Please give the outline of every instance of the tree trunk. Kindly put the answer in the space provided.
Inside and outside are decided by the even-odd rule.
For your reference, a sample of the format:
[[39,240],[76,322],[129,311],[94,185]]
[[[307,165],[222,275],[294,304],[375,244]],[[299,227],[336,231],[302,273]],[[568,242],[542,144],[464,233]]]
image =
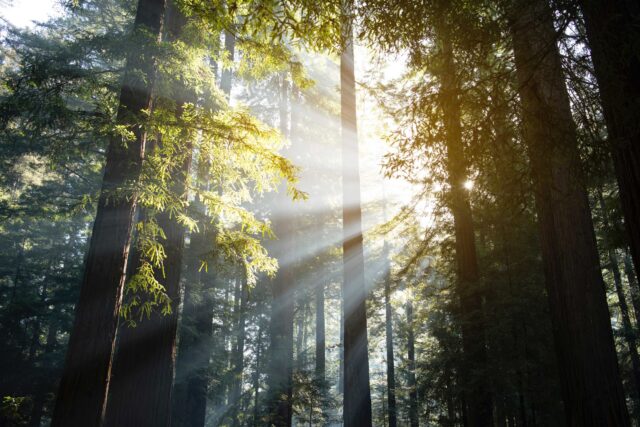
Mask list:
[[[167,210],[157,214],[157,224],[164,231],[166,239],[163,243],[166,257],[164,261],[163,269],[155,272],[156,279],[164,288],[171,301],[171,313],[164,315],[157,310],[152,313],[148,319],[143,319],[135,328],[124,324],[119,331],[119,345],[113,364],[111,391],[107,407],[105,425],[109,427],[125,426],[169,426],[171,418],[171,403],[172,389],[175,370],[175,348],[180,297],[180,282],[185,234],[185,229]],[[172,188],[173,193],[186,200],[186,181],[190,171],[192,155],[192,142],[185,141],[184,157],[179,168],[174,174]],[[180,38],[186,19],[171,2],[167,11],[167,39],[172,42]],[[177,120],[181,119],[182,109],[187,99],[176,99],[177,107],[175,113]],[[175,91],[185,97],[188,90],[184,87],[178,87]]]
[[415,344],[413,321],[413,307],[412,296],[410,295],[406,303],[407,325],[408,331],[407,344],[408,376],[409,400],[409,418],[411,427],[419,427],[418,416],[417,385],[416,379]]
[[391,300],[391,291],[390,287],[391,283],[391,266],[389,260],[389,251],[387,242],[385,240],[383,250],[383,254],[385,265],[384,290],[385,312],[386,351],[387,400],[388,401],[387,408],[389,423],[389,427],[397,427],[397,416],[395,374],[393,340],[393,324]]
[[316,341],[315,346],[315,371],[316,379],[321,382],[325,382],[326,368],[325,346],[326,348],[325,327],[324,304],[324,284],[321,280],[317,285],[315,291],[316,314],[315,319],[316,323],[315,336]]
[[560,366],[562,388],[568,424],[572,426],[629,426],[629,420],[618,368],[606,297],[586,191],[581,176],[576,134],[564,81],[551,10],[545,0],[516,0],[513,4],[511,26],[520,96],[522,100],[524,135],[529,152],[536,199],[545,276],[550,305],[555,344]]
[[[135,183],[140,174],[145,148],[146,137],[140,124],[143,119],[141,111],[151,109],[151,95],[156,63],[152,54],[140,54],[150,49],[144,45],[128,57],[120,97],[118,112],[116,121],[131,131],[136,138],[126,144],[117,137],[111,139],[107,152],[105,169],[101,191],[78,302],[52,421],[52,427],[87,426],[100,425],[103,419],[109,384],[109,380],[120,306],[136,205]],[[146,33],[157,41],[160,36],[166,0],[139,0],[133,31]],[[113,193],[123,188],[129,189],[130,197],[117,196]],[[147,40],[150,46],[154,40]]]
[[631,258],[628,252],[629,251],[625,251],[623,258],[624,267],[625,275],[627,279],[631,296],[634,313],[636,321],[636,329],[640,324],[640,290],[633,267]]
[[487,357],[485,341],[485,325],[483,312],[473,220],[469,198],[465,185],[468,178],[467,165],[462,137],[460,100],[456,66],[448,28],[448,24],[444,23],[439,33],[443,47],[443,66],[441,76],[441,100],[446,138],[448,179],[450,187],[450,207],[454,220],[457,269],[457,291],[460,303],[463,355],[464,361],[463,388],[466,394],[464,399],[467,405],[469,426],[489,426],[493,424],[491,388],[487,376]]
[[596,77],[599,85],[604,113],[612,149],[615,170],[619,187],[626,227],[636,272],[640,270],[640,53],[637,48],[637,42],[640,38],[638,23],[640,19],[640,5],[637,1],[581,0],[582,9]]
[[[292,385],[294,304],[295,300],[293,272],[291,266],[291,252],[292,241],[291,216],[287,213],[279,213],[274,219],[274,230],[279,240],[274,243],[274,256],[281,261],[278,272],[273,282],[272,292],[271,343],[271,360],[269,374],[269,411],[270,423],[276,427],[291,426],[292,420]],[[286,136],[288,127],[287,103],[288,95],[288,83],[284,75],[281,84],[280,123],[282,135]]]
[[236,427],[240,425],[238,414],[241,404],[244,363],[245,337],[245,328],[247,307],[248,291],[248,285],[245,272],[240,278],[240,299],[236,315],[237,319],[236,332],[236,347],[233,359],[233,377],[231,397],[232,413],[231,417],[233,426]]
[[343,38],[345,44],[340,63],[341,75],[341,103],[343,190],[343,269],[344,329],[344,427],[372,426],[370,389],[366,307],[366,292],[364,276],[363,239],[361,225],[359,155],[357,131],[356,98],[352,22],[349,10],[344,13]]
[[259,395],[260,383],[262,356],[263,349],[262,348],[263,323],[262,314],[262,305],[258,309],[258,314],[259,318],[258,322],[258,326],[256,350],[256,369],[254,375],[254,382],[253,386],[254,390],[254,397],[253,420],[253,427],[259,427]]
[[[40,427],[42,417],[44,413],[44,407],[46,400],[47,391],[51,388],[47,385],[51,378],[44,377],[38,378],[38,389],[34,398],[33,407],[29,422],[29,427]],[[49,323],[47,338],[44,349],[43,359],[46,361],[53,352],[57,344],[56,340],[57,332],[57,327],[55,319],[51,319]]]

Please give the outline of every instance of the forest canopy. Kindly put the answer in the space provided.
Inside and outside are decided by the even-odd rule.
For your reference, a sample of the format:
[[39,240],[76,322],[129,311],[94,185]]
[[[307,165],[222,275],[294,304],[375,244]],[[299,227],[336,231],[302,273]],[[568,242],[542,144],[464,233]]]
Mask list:
[[640,3],[621,0],[0,0],[0,340],[0,427],[24,427],[399,426],[640,426],[640,77]]

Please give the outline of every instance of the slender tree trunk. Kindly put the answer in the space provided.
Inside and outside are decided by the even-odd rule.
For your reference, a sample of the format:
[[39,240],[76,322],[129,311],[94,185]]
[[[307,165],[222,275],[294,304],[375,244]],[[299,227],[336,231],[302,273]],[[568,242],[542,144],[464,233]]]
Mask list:
[[326,364],[325,349],[326,345],[325,330],[324,301],[324,282],[319,282],[316,287],[315,292],[316,314],[315,318],[316,322],[315,337],[316,341],[315,346],[315,373],[317,380],[324,382],[326,373]]
[[625,275],[627,279],[631,296],[634,313],[636,321],[636,329],[640,324],[640,290],[633,267],[632,261],[628,251],[625,251],[623,258],[624,267]]
[[343,288],[344,310],[344,427],[372,426],[370,389],[366,305],[366,290],[364,276],[363,239],[361,225],[360,182],[358,141],[357,132],[356,97],[352,23],[350,9],[344,13],[343,39],[345,44],[340,63],[341,75],[342,162],[343,168],[343,261],[344,271]]
[[253,420],[253,427],[258,427],[260,419],[259,418],[259,401],[260,379],[261,374],[262,352],[263,352],[262,345],[263,328],[262,311],[261,305],[257,312],[259,317],[258,326],[256,350],[256,369],[254,375],[254,382],[253,386],[254,390],[254,397]]
[[387,242],[384,241],[383,254],[385,265],[384,290],[385,312],[386,351],[387,401],[388,401],[387,408],[389,423],[389,427],[397,427],[397,416],[395,374],[394,358],[393,339],[393,322],[391,300],[391,291],[390,287],[391,283],[391,266],[389,260],[389,250]]
[[[274,219],[274,226],[275,232],[279,239],[274,245],[274,255],[280,260],[288,260],[279,266],[279,270],[273,282],[272,293],[273,291],[271,326],[271,360],[269,373],[269,409],[270,423],[276,427],[291,426],[292,420],[292,397],[293,335],[294,307],[295,298],[294,291],[294,280],[290,256],[292,243],[291,214],[280,213]],[[286,136],[288,128],[288,110],[287,106],[288,92],[288,84],[286,76],[282,76],[281,88],[280,121],[281,133]]]
[[640,38],[638,23],[640,19],[640,5],[637,1],[581,0],[583,13],[596,76],[600,89],[603,109],[612,146],[614,165],[619,187],[626,227],[636,271],[640,271],[640,52],[637,47],[637,42]]
[[[221,89],[228,99],[230,99],[231,94],[233,74],[231,69],[224,67],[221,74],[220,85]],[[233,62],[235,54],[235,38],[233,34],[228,31],[224,31],[224,36],[225,50],[231,62]]]
[[511,26],[520,96],[522,100],[524,133],[531,160],[532,176],[534,183],[544,267],[567,420],[569,426],[629,426],[629,421],[616,356],[606,297],[586,191],[581,176],[576,134],[564,81],[551,10],[545,0],[514,0]]
[[[45,405],[47,392],[50,388],[48,385],[49,378],[42,377],[38,379],[38,389],[34,397],[33,407],[29,422],[29,427],[40,427]],[[54,349],[57,344],[56,336],[58,331],[56,321],[52,318],[49,323],[47,338],[44,349],[43,359],[47,360],[49,356],[53,353]]]
[[244,361],[245,339],[245,329],[248,293],[248,283],[244,271],[240,279],[241,283],[240,298],[237,315],[236,343],[236,347],[233,364],[233,381],[231,397],[231,405],[233,405],[232,416],[232,422],[234,427],[240,426],[240,421],[238,415],[238,411],[241,406],[242,387],[243,381]]
[[413,321],[413,307],[412,296],[409,296],[406,304],[407,324],[408,331],[407,344],[408,376],[409,400],[409,419],[411,427],[418,427],[419,423],[418,418],[417,384],[416,379],[415,342]]
[[485,325],[483,312],[473,220],[469,197],[464,185],[468,178],[462,137],[460,101],[456,66],[454,60],[454,55],[448,31],[448,24],[444,23],[439,31],[443,49],[443,65],[441,77],[441,100],[446,135],[448,179],[451,190],[450,208],[454,218],[456,245],[457,275],[457,287],[462,315],[462,340],[465,371],[462,377],[465,380],[463,386],[466,392],[465,401],[468,406],[469,426],[489,426],[493,424],[491,388],[486,374],[487,364],[487,357],[485,341]]
[[[115,136],[110,142],[106,158],[104,177],[78,301],[76,308],[74,325],[71,334],[52,421],[52,427],[88,426],[100,425],[104,416],[120,305],[137,199],[134,188],[141,170],[146,138],[143,132],[141,111],[151,109],[151,93],[155,70],[155,62],[152,54],[143,54],[138,50],[128,57],[123,84],[121,90],[117,122],[131,130],[135,136],[134,140],[125,143]],[[157,40],[160,36],[166,0],[139,0],[133,29],[140,34],[143,30]],[[130,197],[115,196],[114,192],[124,187],[132,192]],[[145,52],[147,45],[140,48]]]

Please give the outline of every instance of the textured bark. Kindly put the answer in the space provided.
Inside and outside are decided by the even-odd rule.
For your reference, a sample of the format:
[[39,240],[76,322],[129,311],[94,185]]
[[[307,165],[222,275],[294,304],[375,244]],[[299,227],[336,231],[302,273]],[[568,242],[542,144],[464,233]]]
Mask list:
[[629,422],[615,351],[609,313],[586,191],[581,175],[575,127],[572,119],[568,96],[563,77],[551,10],[545,0],[516,0],[513,4],[511,27],[520,95],[522,102],[525,141],[528,147],[535,192],[546,285],[549,298],[555,344],[559,362],[562,389],[568,426],[627,426]]
[[[167,211],[157,214],[157,224],[164,231],[166,238],[163,243],[166,256],[163,271],[155,271],[156,279],[164,288],[167,295],[171,300],[171,314],[164,315],[157,310],[147,319],[143,319],[135,328],[124,324],[119,330],[119,345],[113,364],[112,382],[105,423],[106,427],[116,427],[169,426],[171,418],[171,398],[175,367],[175,348],[180,297],[180,282],[185,234],[185,228]],[[190,171],[192,144],[185,140],[184,158],[173,176],[172,192],[186,201],[186,181]],[[170,41],[179,39],[187,19],[171,3],[167,11],[167,39]],[[186,99],[176,99],[176,118],[180,119]],[[187,93],[186,88],[180,87],[175,91],[183,96]]]
[[394,350],[393,345],[393,324],[391,300],[391,268],[389,260],[389,252],[388,245],[385,241],[383,249],[383,255],[385,263],[384,291],[385,311],[386,352],[387,399],[387,408],[389,423],[389,427],[397,427],[397,422],[396,388],[395,379]]
[[354,70],[353,31],[350,18],[345,18],[343,33],[345,44],[340,63],[341,77],[341,114],[342,136],[343,198],[343,271],[344,329],[344,427],[372,426],[371,397],[369,379],[369,368],[365,286],[364,275],[363,241],[361,221],[359,155],[357,132],[355,75]]
[[[128,198],[113,193],[121,188],[133,189],[140,174],[146,139],[142,127],[138,126],[142,119],[141,110],[151,109],[151,94],[155,68],[153,56],[142,45],[138,51],[128,57],[120,97],[117,119],[117,123],[126,127],[134,133],[135,139],[124,144],[118,137],[113,137],[108,147],[103,182],[82,282],[63,372],[58,392],[52,423],[53,427],[92,426],[101,424],[105,408],[120,305],[137,199],[134,191]],[[152,37],[159,39],[166,0],[139,0],[134,25],[135,32],[146,31]]]
[[600,90],[603,109],[609,135],[628,237],[636,272],[640,270],[640,52],[637,47],[640,36],[640,29],[638,25],[640,18],[640,3],[632,0],[580,0],[583,13],[596,76]]
[[448,180],[450,187],[450,207],[454,220],[457,269],[457,291],[460,301],[463,354],[464,360],[463,387],[465,391],[464,399],[467,406],[468,422],[469,426],[491,426],[493,422],[491,389],[487,377],[487,357],[485,341],[485,325],[483,313],[473,219],[468,193],[464,186],[467,179],[467,161],[465,157],[462,136],[459,90],[456,65],[446,22],[438,31],[443,47],[443,66],[441,72],[441,100],[446,138]]

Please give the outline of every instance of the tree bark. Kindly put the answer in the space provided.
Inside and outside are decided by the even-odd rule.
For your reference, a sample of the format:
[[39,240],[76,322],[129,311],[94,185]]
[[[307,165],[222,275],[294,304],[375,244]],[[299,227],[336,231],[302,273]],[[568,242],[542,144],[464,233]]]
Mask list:
[[627,279],[632,300],[632,304],[634,309],[634,313],[636,321],[636,329],[640,323],[640,290],[633,267],[632,261],[628,251],[625,251],[623,258],[624,267],[625,275]]
[[397,414],[396,395],[395,372],[394,358],[393,339],[393,322],[391,300],[391,266],[389,260],[389,250],[387,242],[385,240],[383,250],[383,254],[385,265],[384,290],[385,312],[386,352],[387,399],[387,408],[389,423],[389,427],[397,427]]
[[[115,136],[111,139],[107,152],[104,177],[78,301],[76,308],[74,325],[71,334],[52,421],[52,427],[88,426],[101,425],[104,416],[120,305],[137,199],[135,189],[135,183],[140,174],[145,149],[146,137],[140,124],[143,119],[141,111],[150,109],[152,100],[151,94],[155,70],[155,61],[148,46],[142,45],[140,49],[128,57],[120,97],[117,119],[117,123],[132,131],[135,136],[134,140],[125,143]],[[166,0],[139,0],[134,25],[136,33],[146,32],[157,41],[160,37]],[[130,197],[115,194],[118,189],[127,189]]]
[[551,10],[545,0],[514,0],[511,18],[511,25],[518,83],[523,111],[524,136],[529,152],[536,199],[546,285],[549,298],[555,343],[559,361],[562,389],[568,426],[629,426],[629,420],[619,373],[604,286],[585,186],[582,180],[575,127],[572,119],[568,95],[564,81]]
[[231,413],[232,425],[236,427],[240,425],[238,414],[241,404],[242,387],[244,366],[245,334],[245,328],[247,307],[248,291],[248,285],[245,273],[243,272],[240,278],[240,288],[239,303],[236,314],[237,319],[236,332],[236,348],[234,352],[233,363],[233,378],[231,395],[232,415]]
[[409,401],[409,419],[411,427],[419,427],[418,416],[417,385],[416,379],[415,342],[413,321],[413,307],[412,296],[410,295],[406,303],[407,325],[408,330],[407,345],[408,375]]
[[371,397],[369,379],[369,367],[366,304],[366,291],[364,277],[363,240],[361,218],[359,156],[357,130],[356,97],[354,63],[352,19],[349,10],[344,12],[343,37],[345,44],[340,63],[341,77],[342,164],[343,170],[343,276],[344,321],[344,427],[372,426]]
[[605,118],[609,135],[628,237],[636,272],[640,271],[640,52],[636,46],[640,37],[638,25],[640,18],[640,2],[628,0],[580,0],[581,4],[596,77],[599,86]]
[[473,220],[469,196],[464,186],[468,178],[467,165],[462,137],[461,116],[458,81],[453,49],[448,31],[448,24],[444,23],[439,32],[442,44],[443,66],[441,74],[441,100],[446,138],[448,179],[450,187],[450,207],[454,220],[457,269],[457,291],[460,303],[463,353],[465,402],[467,406],[468,422],[470,426],[491,426],[493,422],[491,389],[487,376],[487,357],[485,339],[485,325],[483,312]]

